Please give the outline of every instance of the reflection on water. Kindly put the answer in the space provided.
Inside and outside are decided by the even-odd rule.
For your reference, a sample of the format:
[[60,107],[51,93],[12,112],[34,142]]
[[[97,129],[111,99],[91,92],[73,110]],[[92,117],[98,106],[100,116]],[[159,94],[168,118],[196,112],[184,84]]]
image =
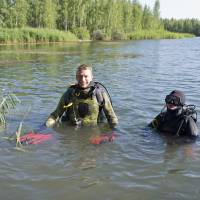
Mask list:
[[[200,42],[199,38],[180,40],[153,40],[126,42],[68,43],[64,44],[38,45],[0,46],[0,84],[2,88],[16,93],[23,103],[7,115],[7,125],[5,129],[1,129],[0,148],[1,163],[0,174],[0,189],[2,199],[24,198],[29,199],[116,199],[193,199],[198,199],[199,191],[198,182],[199,174],[200,154],[199,139],[195,142],[188,141],[172,140],[156,133],[146,126],[157,113],[163,108],[164,98],[172,89],[179,89],[185,91],[188,104],[196,104],[199,113],[199,65],[200,61],[199,54],[199,48]],[[76,68],[80,63],[87,63],[93,66],[95,79],[103,83],[109,91],[112,98],[115,111],[119,118],[120,123],[118,127],[117,137],[114,142],[96,146],[89,143],[90,137],[107,131],[107,127],[88,128],[78,129],[64,125],[51,129],[41,130],[45,133],[52,132],[54,139],[40,145],[24,147],[24,152],[16,151],[13,143],[2,138],[15,133],[16,129],[26,113],[28,114],[24,121],[24,131],[32,129],[37,130],[55,108],[61,95],[71,83],[74,83]]]

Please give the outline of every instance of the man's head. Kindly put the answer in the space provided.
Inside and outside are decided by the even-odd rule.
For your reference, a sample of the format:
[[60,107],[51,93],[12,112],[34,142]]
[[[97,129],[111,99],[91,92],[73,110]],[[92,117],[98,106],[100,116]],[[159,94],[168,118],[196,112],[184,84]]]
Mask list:
[[92,68],[89,66],[85,64],[83,64],[79,66],[76,73],[76,80],[78,81],[78,85],[82,88],[84,89],[89,87],[89,85],[93,78],[92,72]]
[[175,110],[184,106],[185,104],[185,96],[183,92],[178,90],[176,90],[172,91],[169,95],[166,96],[165,101],[168,109],[171,110]]

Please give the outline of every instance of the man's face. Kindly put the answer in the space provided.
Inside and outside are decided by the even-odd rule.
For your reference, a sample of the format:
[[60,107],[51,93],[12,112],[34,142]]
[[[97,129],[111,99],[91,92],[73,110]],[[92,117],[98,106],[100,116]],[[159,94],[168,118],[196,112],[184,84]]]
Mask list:
[[86,70],[82,70],[77,73],[76,78],[80,87],[83,88],[87,88],[92,80],[93,78],[91,71],[92,70],[87,69]]

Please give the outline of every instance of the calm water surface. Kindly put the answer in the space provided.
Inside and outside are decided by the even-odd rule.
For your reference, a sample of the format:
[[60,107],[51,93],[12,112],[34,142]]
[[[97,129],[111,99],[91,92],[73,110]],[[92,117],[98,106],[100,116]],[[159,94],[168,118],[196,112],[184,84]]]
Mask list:
[[[200,67],[200,38],[173,40],[157,40],[125,42],[78,43],[46,45],[8,46],[0,46],[0,87],[8,91],[15,92],[22,102],[17,108],[7,115],[7,128],[1,130],[0,145],[0,187],[1,199],[24,199],[28,200],[43,199],[53,200],[78,199],[86,200],[91,199],[101,200],[160,199],[179,199],[184,200],[200,198],[200,142],[186,143],[179,141],[172,142],[169,138],[165,138],[146,127],[151,120],[163,107],[165,95],[174,89],[181,89],[187,94],[187,104],[196,104],[198,113],[200,109],[200,85],[199,81]],[[95,134],[99,134],[102,130],[97,128],[76,130],[72,128],[61,127],[43,130],[44,133],[51,132],[55,138],[43,144],[24,147],[24,151],[15,150],[15,143],[7,141],[4,137],[14,134],[21,120],[25,117],[24,124],[24,131],[33,129],[37,130],[55,108],[60,97],[70,83],[74,83],[76,67],[83,62],[93,65],[95,80],[103,83],[109,91],[113,101],[115,111],[119,118],[118,137],[114,143],[107,143],[97,146],[89,145],[89,138]]]

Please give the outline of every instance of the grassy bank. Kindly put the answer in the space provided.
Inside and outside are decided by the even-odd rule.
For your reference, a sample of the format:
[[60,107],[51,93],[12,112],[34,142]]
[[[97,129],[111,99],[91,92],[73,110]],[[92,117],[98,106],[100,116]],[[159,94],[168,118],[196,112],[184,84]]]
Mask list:
[[[80,35],[77,31],[74,33],[56,30],[48,29],[24,28],[16,28],[12,29],[4,28],[0,28],[0,44],[26,43],[39,43],[58,42],[77,41],[80,39],[84,39],[89,37],[89,33],[87,33],[87,37],[83,38],[82,37],[84,32],[82,29],[81,33],[81,37]],[[101,36],[101,32],[98,32],[98,37],[93,37],[93,39],[102,40],[106,39],[107,40],[119,40],[126,39],[131,40],[152,39],[177,39],[181,38],[194,37],[194,35],[190,34],[174,33],[163,30],[143,30],[139,31],[136,31],[132,33],[126,35],[117,33],[114,34],[114,37],[107,37],[104,33],[104,37],[99,37],[99,33]]]
[[45,29],[25,28],[16,28],[12,29],[4,28],[0,28],[0,42],[1,44],[20,43],[31,43],[50,42],[57,42],[74,41],[78,41],[78,39],[75,35],[70,32],[66,32],[57,30]]
[[148,39],[173,39],[190,38],[195,36],[193,34],[183,33],[176,33],[163,30],[144,30],[140,31],[136,31],[127,35],[127,39],[133,40]]

